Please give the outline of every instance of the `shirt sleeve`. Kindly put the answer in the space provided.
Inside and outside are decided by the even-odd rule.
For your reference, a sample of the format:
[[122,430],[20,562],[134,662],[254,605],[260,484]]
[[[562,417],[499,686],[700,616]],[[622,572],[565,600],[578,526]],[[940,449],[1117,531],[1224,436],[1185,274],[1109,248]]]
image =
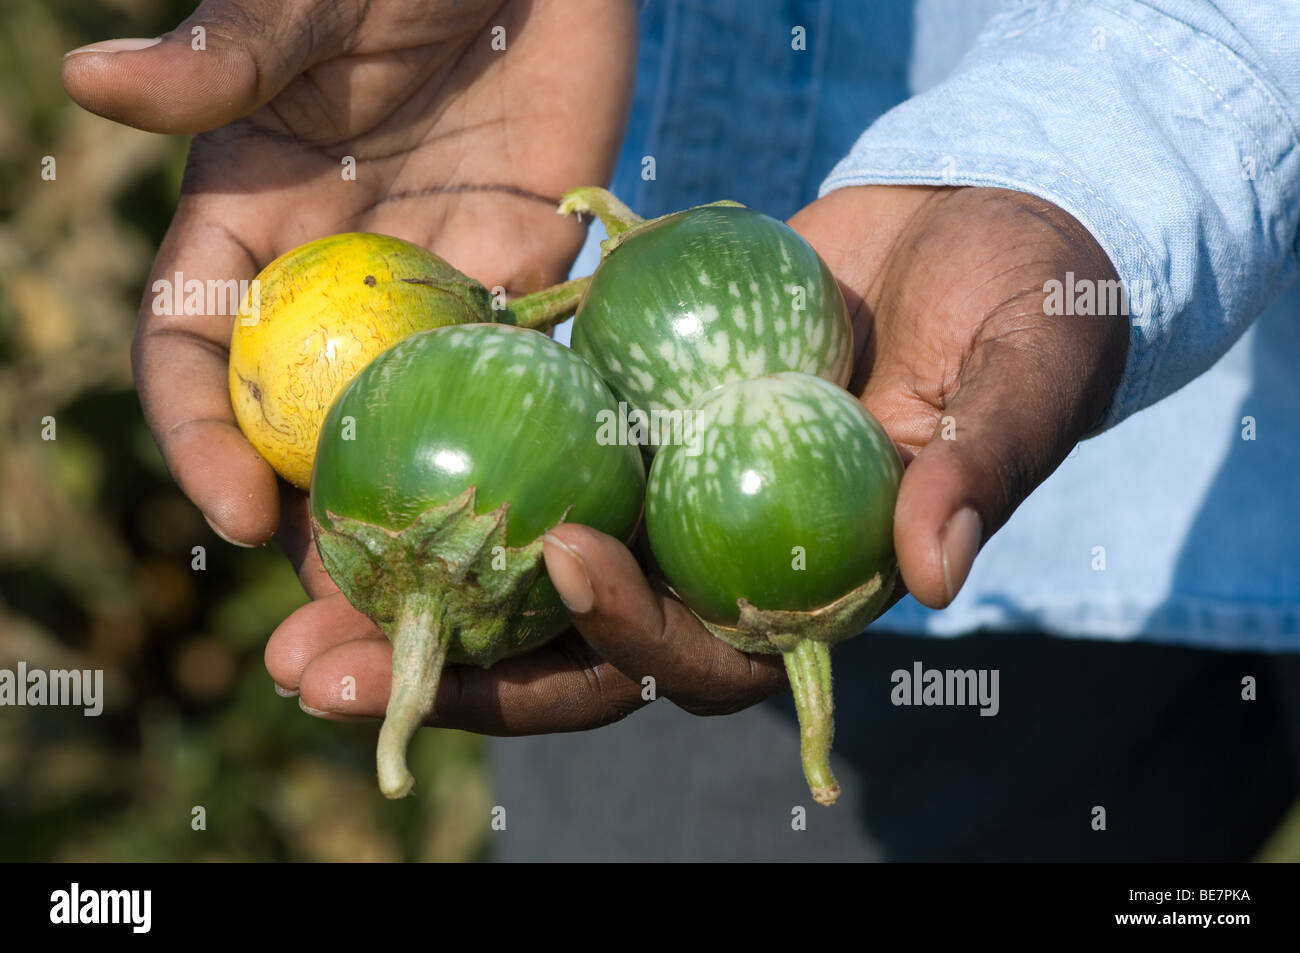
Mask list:
[[822,185],[821,194],[847,186],[881,183],[992,186],[1032,193],[1067,210],[1091,232],[1110,257],[1127,292],[1131,331],[1127,364],[1101,430],[1172,393],[1212,365],[1294,278],[1300,245],[1300,3],[1292,0],[1060,0],[1012,4],[994,17],[948,80],[890,110],[871,125]]

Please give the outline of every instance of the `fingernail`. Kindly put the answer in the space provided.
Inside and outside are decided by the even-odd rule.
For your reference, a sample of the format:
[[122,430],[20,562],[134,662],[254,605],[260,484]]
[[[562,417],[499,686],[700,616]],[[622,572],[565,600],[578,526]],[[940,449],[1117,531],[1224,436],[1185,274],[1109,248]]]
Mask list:
[[941,535],[942,564],[947,600],[950,604],[966,580],[978,551],[982,537],[982,524],[979,514],[971,507],[967,506],[958,511],[946,524]]
[[64,58],[79,54],[94,53],[112,53],[138,51],[152,47],[161,42],[161,37],[153,38],[122,38],[100,41],[74,49],[64,54]]
[[330,713],[326,711],[315,709],[305,705],[301,698],[299,698],[299,706],[302,711],[307,714],[316,717],[321,717],[328,716]]
[[282,687],[278,684],[274,684],[274,688],[277,695],[284,698],[290,698],[297,697],[299,694],[298,690],[293,690]]
[[245,543],[233,539],[224,534],[211,519],[205,515],[205,519],[212,530],[220,539],[232,545],[243,548],[256,548],[254,544]]
[[548,545],[544,552],[547,571],[564,605],[572,612],[583,614],[590,611],[594,603],[594,595],[584,562],[575,551],[552,534],[544,534],[544,543]]

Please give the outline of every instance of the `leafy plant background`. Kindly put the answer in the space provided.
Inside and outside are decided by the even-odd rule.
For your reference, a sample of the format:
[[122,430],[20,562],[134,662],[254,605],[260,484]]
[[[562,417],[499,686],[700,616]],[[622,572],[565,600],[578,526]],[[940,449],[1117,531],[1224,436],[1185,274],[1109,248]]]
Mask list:
[[[0,860],[466,860],[486,857],[490,796],[478,739],[460,732],[424,731],[413,744],[412,763],[420,783],[415,798],[388,803],[376,791],[373,756],[377,726],[320,722],[276,695],[261,663],[263,644],[275,625],[305,599],[295,577],[274,547],[240,551],[221,542],[173,484],[142,420],[129,371],[129,343],[152,256],[165,231],[180,183],[187,141],[133,131],[89,115],[68,100],[58,78],[63,52],[98,38],[157,35],[181,21],[195,5],[177,0],[0,0],[0,667],[104,669],[106,706],[100,718],[84,717],[79,709],[0,707]],[[1262,860],[1300,860],[1299,809],[1263,852]],[[57,180],[41,180],[41,160],[48,154],[57,160]],[[57,440],[41,440],[42,418],[57,420]],[[193,546],[205,547],[207,570],[191,569]],[[206,830],[191,829],[195,806],[206,811]]]
[[[165,0],[0,0],[0,667],[104,669],[106,707],[97,719],[63,708],[0,708],[0,860],[466,860],[484,856],[490,805],[478,738],[458,732],[422,731],[412,751],[418,796],[394,804],[380,797],[374,777],[375,726],[320,722],[275,694],[260,657],[272,627],[305,598],[291,569],[273,546],[247,552],[221,542],[171,481],[143,421],[130,376],[129,345],[152,256],[167,228],[183,168],[187,140],[139,133],[89,115],[69,101],[58,79],[63,52],[98,38],[158,35],[189,15],[195,4]],[[48,154],[57,160],[57,180],[42,181],[41,161]],[[42,417],[57,421],[57,440],[41,440]],[[207,570],[191,569],[193,546],[205,547]],[[206,810],[206,830],[191,829],[195,806]]]

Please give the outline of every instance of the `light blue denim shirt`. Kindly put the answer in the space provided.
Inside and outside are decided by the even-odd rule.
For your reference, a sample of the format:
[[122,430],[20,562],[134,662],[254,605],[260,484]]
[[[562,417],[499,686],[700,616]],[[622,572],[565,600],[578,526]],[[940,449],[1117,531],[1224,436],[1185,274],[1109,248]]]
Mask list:
[[[956,602],[937,613],[906,598],[876,624],[884,630],[951,636],[982,629],[1039,629],[1065,636],[1148,640],[1206,647],[1300,651],[1300,378],[1300,290],[1285,291],[1295,275],[1300,198],[1300,4],[1291,0],[1069,0],[1000,4],[994,0],[651,0],[643,5],[635,107],[613,188],[646,216],[726,197],[782,217],[836,187],[888,182],[1004,187],[1036,194],[1066,209],[1092,231],[1129,287],[1149,292],[1133,316],[1129,358],[1103,433],[1081,444],[986,546]],[[573,272],[588,273],[597,259],[594,234]]]

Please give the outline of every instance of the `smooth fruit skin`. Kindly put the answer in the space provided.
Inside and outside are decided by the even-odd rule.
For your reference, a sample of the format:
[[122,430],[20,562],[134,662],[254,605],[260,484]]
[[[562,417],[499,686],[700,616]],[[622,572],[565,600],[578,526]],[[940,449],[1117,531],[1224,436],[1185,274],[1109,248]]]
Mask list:
[[378,783],[386,797],[404,797],[416,783],[405,759],[410,740],[433,709],[444,663],[459,662],[485,666],[538,645],[562,631],[568,623],[558,597],[544,570],[542,534],[567,518],[627,540],[640,518],[645,475],[638,447],[599,440],[599,420],[616,412],[613,396],[594,370],[575,353],[536,331],[498,324],[471,324],[415,333],[383,353],[358,374],[330,409],[320,436],[311,495],[313,532],[322,562],[352,606],[368,615],[392,642],[392,681],[376,752]]
[[[311,493],[312,516],[319,527],[330,513],[399,531],[427,509],[450,502],[471,486],[477,488],[475,512],[483,514],[509,503],[507,541],[512,548],[528,544],[563,520],[589,525],[624,540],[630,536],[641,515],[645,472],[636,446],[602,445],[597,440],[599,415],[616,410],[612,395],[596,373],[577,355],[539,332],[502,325],[473,324],[415,334],[389,349],[357,376],[331,408],[322,432]],[[537,605],[558,606],[558,598],[544,575],[530,595]]]
[[852,363],[852,330],[837,281],[809,244],[788,226],[754,210],[730,206],[701,206],[634,227],[600,264],[579,308],[572,333],[572,347],[589,360],[628,408],[648,413],[679,410],[716,385],[788,370],[804,372],[847,385]]
[[894,565],[893,513],[903,466],[885,431],[858,400],[838,386],[805,374],[787,372],[721,386],[691,405],[700,452],[693,457],[689,445],[662,447],[654,459],[647,490],[646,525],[651,547],[666,578],[685,603],[705,620],[726,625],[736,623],[740,598],[763,610],[811,610],[826,606],[879,573],[888,574]]
[[277,258],[258,275],[258,306],[254,312],[251,288],[232,331],[229,379],[232,403],[239,426],[251,443],[282,477],[299,488],[308,488],[320,425],[334,399],[353,376],[382,351],[416,331],[487,320],[491,310],[487,290],[438,257],[409,242],[387,236],[347,232],[313,241]]

